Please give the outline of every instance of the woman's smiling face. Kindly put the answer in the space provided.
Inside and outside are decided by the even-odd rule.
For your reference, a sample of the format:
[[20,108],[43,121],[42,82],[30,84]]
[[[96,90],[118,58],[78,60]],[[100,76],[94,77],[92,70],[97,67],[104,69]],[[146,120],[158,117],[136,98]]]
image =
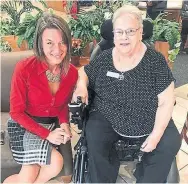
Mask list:
[[126,13],[127,14],[120,15],[116,20],[114,23],[114,42],[115,46],[118,50],[120,52],[123,54],[129,55],[133,53],[135,49],[138,45],[142,39],[142,27],[134,15]]
[[42,35],[42,41],[43,51],[45,55],[47,63],[51,65],[56,65],[60,64],[63,60],[67,53],[67,45],[64,43],[61,31],[57,29],[51,29],[53,28],[47,29],[49,28],[45,29]]

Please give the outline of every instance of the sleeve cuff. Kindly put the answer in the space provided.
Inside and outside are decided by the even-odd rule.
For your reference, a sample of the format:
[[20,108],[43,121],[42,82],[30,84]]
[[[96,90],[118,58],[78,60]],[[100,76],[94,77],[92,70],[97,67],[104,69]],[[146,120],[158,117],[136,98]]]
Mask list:
[[50,133],[51,131],[47,129],[46,130],[45,129],[43,133],[42,131],[42,134],[39,136],[43,139],[46,139]]

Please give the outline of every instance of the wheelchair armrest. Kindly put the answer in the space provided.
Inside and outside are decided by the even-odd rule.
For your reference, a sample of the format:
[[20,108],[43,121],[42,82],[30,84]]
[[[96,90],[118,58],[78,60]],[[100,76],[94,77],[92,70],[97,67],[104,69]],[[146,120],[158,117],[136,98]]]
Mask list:
[[102,51],[99,45],[97,44],[91,54],[90,59],[90,63],[94,58],[95,60],[96,56],[98,56],[101,52],[102,54]]

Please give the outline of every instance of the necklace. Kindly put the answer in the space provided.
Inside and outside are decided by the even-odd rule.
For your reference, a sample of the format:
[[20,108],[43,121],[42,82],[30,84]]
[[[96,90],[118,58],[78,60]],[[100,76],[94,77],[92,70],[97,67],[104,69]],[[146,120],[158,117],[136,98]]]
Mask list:
[[119,78],[117,79],[121,80],[124,80],[124,73],[126,72],[121,72],[121,74],[119,74]]
[[[125,74],[126,71],[122,72],[120,72],[118,79],[120,80],[124,80],[125,78],[124,74]],[[135,56],[133,59],[133,63],[134,63],[135,59]],[[120,63],[120,56],[118,62]],[[132,67],[133,64],[131,66]]]
[[[131,70],[134,65],[137,58],[136,56],[132,56],[134,57],[130,60],[132,60],[130,67],[129,65],[129,69],[127,66],[126,71],[122,72],[120,72],[118,80],[119,79],[120,80],[124,80],[125,78],[124,74],[126,74],[124,73],[130,70]],[[120,57],[118,57],[118,62],[121,63]]]
[[48,71],[47,69],[46,74],[48,81],[53,83],[56,82],[60,82],[61,75],[61,71],[59,74],[53,74],[52,71],[51,73],[49,69]]

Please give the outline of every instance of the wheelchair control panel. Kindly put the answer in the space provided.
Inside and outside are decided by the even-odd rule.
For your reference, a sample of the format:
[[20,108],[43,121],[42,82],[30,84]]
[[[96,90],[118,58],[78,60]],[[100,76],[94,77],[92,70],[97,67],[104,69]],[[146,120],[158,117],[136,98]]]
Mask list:
[[83,126],[83,120],[85,117],[84,118],[84,113],[86,106],[83,102],[82,104],[81,97],[77,97],[77,102],[75,102],[68,104],[69,108],[69,110],[71,113],[71,118],[70,122],[75,124],[78,125],[78,129],[82,130]]
[[115,144],[115,148],[116,150],[120,161],[131,161],[138,160],[136,161],[140,162],[142,161],[142,157],[144,154],[145,153],[140,150],[140,149],[143,142],[143,138],[128,138],[124,139],[119,139]]

